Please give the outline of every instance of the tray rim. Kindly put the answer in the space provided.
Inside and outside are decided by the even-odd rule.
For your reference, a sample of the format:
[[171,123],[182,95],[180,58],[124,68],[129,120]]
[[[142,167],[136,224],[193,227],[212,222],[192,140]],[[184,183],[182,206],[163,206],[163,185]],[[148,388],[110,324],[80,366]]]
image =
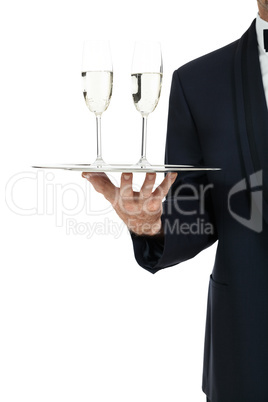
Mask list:
[[140,172],[151,172],[160,173],[182,171],[218,171],[222,169],[218,167],[201,166],[185,165],[171,165],[167,164],[163,165],[154,165],[142,167],[136,166],[132,164],[110,164],[106,166],[99,167],[88,164],[39,164],[37,165],[33,165],[30,167],[37,169],[56,169],[76,171],[97,173],[106,172],[129,172],[133,173]]

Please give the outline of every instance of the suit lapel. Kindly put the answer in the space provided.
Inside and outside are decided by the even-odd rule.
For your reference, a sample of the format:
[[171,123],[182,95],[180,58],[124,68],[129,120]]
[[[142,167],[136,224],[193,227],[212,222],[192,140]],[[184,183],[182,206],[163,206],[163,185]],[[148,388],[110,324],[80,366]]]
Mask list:
[[235,89],[237,113],[237,124],[241,154],[241,158],[243,162],[244,175],[250,187],[250,176],[255,173],[262,171],[263,175],[254,175],[255,185],[261,186],[263,191],[263,206],[262,211],[264,219],[268,224],[268,179],[267,175],[268,171],[268,114],[260,67],[257,41],[255,23],[255,19],[248,30],[238,42],[235,58],[234,72],[235,76]]

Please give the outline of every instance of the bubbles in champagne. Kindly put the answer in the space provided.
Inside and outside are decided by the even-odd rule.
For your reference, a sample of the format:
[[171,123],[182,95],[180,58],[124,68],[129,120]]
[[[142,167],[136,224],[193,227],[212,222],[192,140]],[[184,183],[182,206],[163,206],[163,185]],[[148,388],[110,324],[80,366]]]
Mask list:
[[146,116],[150,113],[153,112],[157,105],[160,97],[162,82],[162,73],[138,73],[131,75],[132,81],[132,92],[133,100],[137,110],[144,116]]
[[113,72],[109,71],[87,71],[82,73],[83,92],[86,104],[90,111],[95,113],[96,115],[100,115],[108,108],[112,94],[113,80]]

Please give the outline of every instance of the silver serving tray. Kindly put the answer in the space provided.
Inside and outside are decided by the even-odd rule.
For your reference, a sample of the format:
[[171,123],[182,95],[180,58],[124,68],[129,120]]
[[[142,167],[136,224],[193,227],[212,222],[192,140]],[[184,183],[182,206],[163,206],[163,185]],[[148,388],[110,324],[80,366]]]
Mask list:
[[110,164],[102,166],[98,166],[87,164],[45,164],[41,165],[36,165],[32,166],[33,168],[44,169],[59,169],[76,171],[89,172],[127,172],[131,173],[142,172],[151,172],[159,173],[166,172],[189,171],[216,171],[221,169],[217,167],[196,166],[190,165],[168,165],[170,164],[162,165],[149,165],[141,166],[133,164]]

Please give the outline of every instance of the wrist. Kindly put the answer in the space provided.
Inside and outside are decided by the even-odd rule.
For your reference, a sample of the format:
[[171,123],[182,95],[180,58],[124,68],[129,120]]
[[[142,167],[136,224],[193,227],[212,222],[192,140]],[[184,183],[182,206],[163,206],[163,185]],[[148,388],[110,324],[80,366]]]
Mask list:
[[164,230],[161,220],[159,225],[159,222],[153,224],[145,223],[134,227],[128,225],[128,229],[130,233],[136,236],[145,236],[150,237],[163,238],[164,236]]

